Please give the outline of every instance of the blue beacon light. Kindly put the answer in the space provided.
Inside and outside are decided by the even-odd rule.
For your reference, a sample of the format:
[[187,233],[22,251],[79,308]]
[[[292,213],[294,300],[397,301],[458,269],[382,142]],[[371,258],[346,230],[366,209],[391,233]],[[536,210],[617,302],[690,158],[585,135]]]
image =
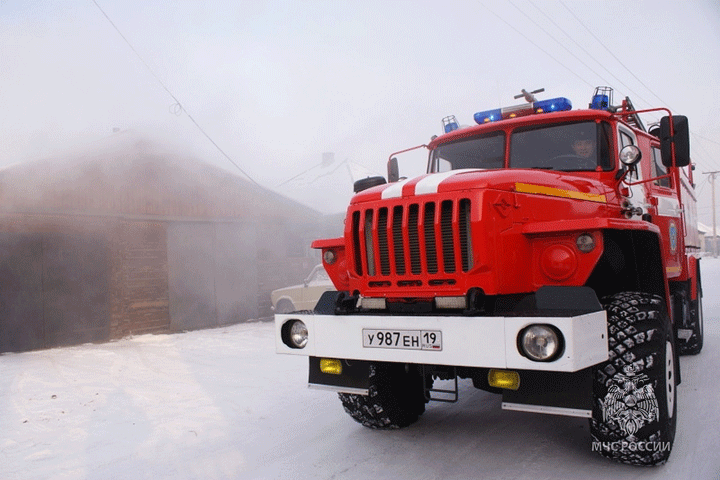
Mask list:
[[534,109],[536,113],[546,113],[558,111],[572,110],[572,105],[570,101],[566,98],[562,97],[552,99],[539,101],[534,103]]
[[449,115],[451,116],[444,117],[442,120],[443,125],[444,133],[448,133],[452,131],[457,130],[459,127],[456,117],[453,115]]
[[533,103],[533,107],[536,113],[540,113],[561,112],[565,110],[572,110],[572,104],[567,98],[563,97],[559,97],[557,98],[552,98],[549,100],[541,100],[538,102]]
[[603,110],[608,110],[610,103],[609,96],[602,94],[594,95],[592,101],[590,105],[590,109]]
[[552,99],[539,101],[526,104],[479,112],[474,115],[474,119],[478,124],[482,124],[500,120],[538,113],[546,113],[569,110],[573,109],[569,99],[562,97]]
[[491,110],[480,112],[474,114],[474,119],[478,124],[482,124],[490,122],[497,121],[502,119],[502,113],[500,108]]

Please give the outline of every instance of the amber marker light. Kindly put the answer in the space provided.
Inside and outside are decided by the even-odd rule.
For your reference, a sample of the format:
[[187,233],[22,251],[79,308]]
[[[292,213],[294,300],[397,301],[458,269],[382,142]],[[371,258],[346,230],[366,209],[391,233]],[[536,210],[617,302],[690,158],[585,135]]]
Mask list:
[[489,385],[493,387],[512,390],[518,390],[520,382],[519,372],[495,369],[489,369],[488,378]]
[[334,359],[320,358],[320,368],[321,372],[327,374],[338,375],[342,374],[342,363],[339,359]]

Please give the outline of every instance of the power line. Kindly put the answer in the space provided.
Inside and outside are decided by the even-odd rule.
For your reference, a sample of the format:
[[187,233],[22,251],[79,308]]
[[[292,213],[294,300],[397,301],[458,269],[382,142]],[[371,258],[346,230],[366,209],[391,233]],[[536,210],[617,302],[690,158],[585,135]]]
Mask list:
[[[706,185],[710,184],[708,177],[705,177],[700,183],[700,184],[696,186],[696,196],[699,198]],[[699,210],[702,207],[698,207]]]
[[[563,6],[607,52],[663,105],[667,106],[672,111],[677,111],[661,98],[647,85],[626,66],[590,29],[562,0],[560,2]],[[592,55],[576,41],[559,25],[541,9],[530,0],[528,1],[557,28],[561,31],[576,45],[584,52],[588,55]],[[652,104],[634,91],[614,75],[611,71],[601,64],[601,67],[612,76],[631,93],[652,108]],[[720,145],[720,142],[706,138],[691,131],[694,136],[709,142]],[[717,165],[717,161],[711,160],[712,156],[708,154],[708,161],[714,165]]]
[[169,89],[155,73],[152,69],[107,14],[97,2],[96,0],[91,0],[133,52],[150,73],[175,102],[171,107],[171,111],[177,115],[181,112],[184,112],[190,120],[196,127],[231,164],[235,166],[238,170],[256,185],[261,187],[261,185],[257,182],[235,162],[231,158],[210,136],[198,123],[186,109],[173,93]]
[[720,142],[705,137],[698,134],[694,132],[690,132],[694,135],[699,138],[714,144],[719,145],[720,145]]
[[[537,10],[560,31],[583,52],[589,57],[593,59],[593,55],[589,52],[566,31],[549,15],[545,11],[539,7],[531,0],[528,2]],[[602,63],[598,63],[599,66],[635,97],[639,99],[648,105],[652,104],[649,102],[628,86],[620,79],[609,69]],[[555,40],[576,58],[578,58],[562,44],[557,40]],[[598,73],[593,71],[597,75],[602,78]],[[610,83],[603,79],[606,84]]]
[[664,105],[670,106],[665,102],[657,95],[620,60],[582,21],[565,3],[561,0],[560,3],[590,34],[607,52],[645,88]]
[[509,0],[509,3],[527,18],[537,27],[562,47],[571,55],[590,71],[602,79],[605,84],[609,83],[597,72],[593,70],[591,66],[587,65],[582,59],[577,56],[569,49],[558,40],[550,33],[546,30],[530,16],[513,2]]
[[[696,142],[695,152],[699,148],[702,152],[701,159],[705,165],[709,164],[717,169],[720,168],[720,163],[716,160],[714,160],[712,155],[707,151],[701,142]],[[691,133],[695,135],[692,131]]]
[[[526,17],[537,27],[563,48],[578,61],[590,71],[597,76],[607,84],[609,83],[606,79],[575,54],[553,35],[545,29],[514,3],[509,2]],[[514,30],[529,42],[574,75],[591,87],[596,86],[589,82],[541,47],[499,15],[481,3],[481,5]],[[587,55],[593,56],[579,44],[549,16],[538,7],[530,0],[529,2],[554,25],[561,31]],[[601,65],[610,75],[636,97],[648,105],[653,106],[650,102],[634,91],[618,78],[608,69]],[[609,50],[569,8],[563,4],[585,29],[607,50]],[[611,51],[610,53],[626,70],[630,71]],[[638,79],[643,86],[650,90],[643,82]],[[633,72],[629,72],[634,76]],[[662,100],[658,98],[662,103]]]
[[591,84],[563,63],[537,44],[517,28],[508,22],[503,18],[481,2],[478,2],[480,5],[521,36],[534,46],[556,62],[561,66],[592,88],[596,87]]

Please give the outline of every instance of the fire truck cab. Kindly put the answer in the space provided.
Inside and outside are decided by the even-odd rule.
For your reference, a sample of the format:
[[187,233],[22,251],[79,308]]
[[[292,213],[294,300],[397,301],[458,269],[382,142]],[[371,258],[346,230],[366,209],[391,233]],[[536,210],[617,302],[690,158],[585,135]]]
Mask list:
[[[565,97],[539,101],[525,91],[526,104],[475,113],[476,126],[461,128],[453,116],[443,119],[443,133],[421,147],[429,151],[427,173],[417,178],[400,178],[394,154],[388,163],[388,181],[379,176],[358,181],[346,215],[344,237],[314,241],[337,291],[324,293],[314,310],[275,315],[277,353],[309,356],[309,385],[338,392],[345,410],[359,423],[372,428],[399,428],[415,422],[429,400],[456,401],[458,378],[471,378],[475,387],[502,395],[502,408],[589,418],[594,450],[610,458],[631,464],[654,465],[667,461],[673,444],[677,416],[676,387],[680,383],[679,354],[698,354],[702,347],[702,298],[695,196],[686,118],[664,109],[636,111],[628,98],[613,107],[611,88],[598,86],[587,109],[575,110]],[[639,115],[654,110],[667,114],[648,132]],[[433,388],[439,379],[451,381],[451,388]]]

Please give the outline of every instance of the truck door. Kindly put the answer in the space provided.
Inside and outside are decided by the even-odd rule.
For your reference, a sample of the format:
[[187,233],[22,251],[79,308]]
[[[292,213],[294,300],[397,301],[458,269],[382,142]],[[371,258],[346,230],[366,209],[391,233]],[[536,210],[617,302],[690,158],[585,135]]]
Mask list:
[[[639,164],[635,171],[629,173],[626,179],[628,195],[625,198],[626,203],[634,207],[641,207],[643,212],[649,211],[650,205],[646,202],[648,190],[646,184],[640,183],[646,176],[648,172],[644,172],[642,166]],[[624,147],[628,145],[635,145],[639,147],[643,153],[643,155],[647,155],[647,150],[642,147],[638,142],[638,138],[630,128],[622,124],[618,124],[618,152]],[[633,217],[638,219],[638,216]]]
[[[676,278],[682,274],[682,254],[684,247],[682,209],[678,200],[677,191],[678,186],[671,177],[657,179],[647,183],[648,187],[649,202],[652,206],[649,210],[653,218],[653,222],[661,229],[663,241],[663,254],[666,264],[666,274],[668,278]],[[659,144],[651,143],[649,147],[650,152],[649,167],[651,178],[667,174],[667,168],[662,164]]]

